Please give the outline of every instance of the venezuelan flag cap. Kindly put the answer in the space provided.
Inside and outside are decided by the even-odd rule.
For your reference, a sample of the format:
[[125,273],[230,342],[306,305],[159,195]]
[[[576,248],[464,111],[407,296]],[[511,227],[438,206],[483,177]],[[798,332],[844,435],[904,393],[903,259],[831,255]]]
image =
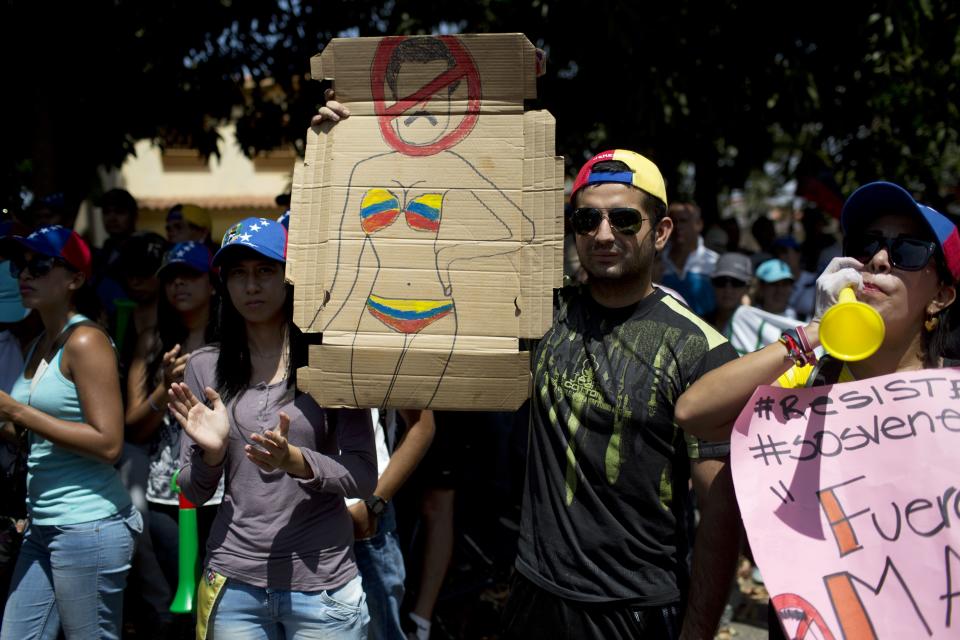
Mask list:
[[[665,182],[657,166],[647,158],[633,151],[618,149],[601,152],[589,160],[580,170],[574,183],[571,195],[571,201],[580,189],[590,184],[605,183],[622,183],[639,188],[667,204]],[[593,169],[596,164],[607,161],[618,161],[623,163],[631,170],[620,172],[594,172]]]
[[90,249],[86,242],[73,230],[59,225],[52,225],[39,228],[28,236],[10,236],[10,238],[22,247],[34,253],[60,259],[73,269],[82,273],[89,279],[92,274],[92,257]]
[[185,267],[199,273],[206,273],[210,271],[212,266],[212,256],[209,249],[202,243],[190,241],[175,244],[165,254],[161,265],[156,273],[157,277],[162,277],[174,267]]
[[960,279],[960,236],[956,225],[948,218],[931,207],[918,203],[906,189],[894,183],[879,181],[860,186],[847,200],[841,214],[841,226],[845,235],[874,219],[886,215],[902,215],[915,216],[922,220],[931,231],[942,253],[947,268],[955,280]]
[[225,256],[231,255],[241,248],[250,250],[272,260],[282,263],[286,263],[287,235],[287,230],[280,222],[264,218],[251,217],[243,220],[230,227],[223,236],[222,245],[213,258],[213,266],[217,268],[221,266]]

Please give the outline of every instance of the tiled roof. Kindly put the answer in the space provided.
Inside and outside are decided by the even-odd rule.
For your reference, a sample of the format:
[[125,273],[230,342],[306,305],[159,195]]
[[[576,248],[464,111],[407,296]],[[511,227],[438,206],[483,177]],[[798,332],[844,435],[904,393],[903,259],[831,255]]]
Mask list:
[[275,201],[275,196],[268,196],[250,195],[248,196],[187,196],[149,197],[138,197],[138,203],[141,209],[155,209],[166,210],[177,204],[193,204],[206,209],[214,209],[273,208],[280,210]]

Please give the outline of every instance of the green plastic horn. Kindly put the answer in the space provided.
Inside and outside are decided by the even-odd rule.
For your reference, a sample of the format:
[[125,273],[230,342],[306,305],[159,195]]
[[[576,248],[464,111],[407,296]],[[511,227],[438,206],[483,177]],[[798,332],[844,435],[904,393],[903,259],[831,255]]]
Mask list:
[[116,310],[116,318],[115,327],[116,333],[114,340],[118,352],[122,352],[127,331],[127,327],[137,304],[132,300],[124,298],[114,299],[114,303]]
[[179,536],[178,587],[170,608],[171,612],[181,614],[192,613],[194,609],[197,590],[198,531],[196,506],[189,501],[182,493],[177,483],[179,469],[171,478],[171,488],[179,495]]

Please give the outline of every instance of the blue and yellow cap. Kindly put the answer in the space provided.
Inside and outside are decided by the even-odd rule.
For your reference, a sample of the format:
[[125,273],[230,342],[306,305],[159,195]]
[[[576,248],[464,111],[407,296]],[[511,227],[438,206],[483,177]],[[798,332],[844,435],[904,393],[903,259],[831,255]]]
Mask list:
[[[635,152],[621,149],[603,151],[590,159],[580,170],[574,183],[571,193],[571,201],[581,188],[591,184],[604,183],[623,183],[639,188],[660,200],[667,206],[665,182],[660,171],[654,163],[645,157]],[[627,172],[595,172],[591,171],[596,164],[607,161],[620,161],[631,169]]]

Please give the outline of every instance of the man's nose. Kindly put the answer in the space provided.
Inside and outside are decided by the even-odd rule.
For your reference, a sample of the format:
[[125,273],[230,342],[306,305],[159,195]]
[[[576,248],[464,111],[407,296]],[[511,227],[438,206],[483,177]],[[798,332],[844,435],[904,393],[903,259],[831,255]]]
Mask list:
[[614,240],[614,234],[608,218],[605,215],[601,220],[595,235],[595,241],[602,243],[612,243]]

